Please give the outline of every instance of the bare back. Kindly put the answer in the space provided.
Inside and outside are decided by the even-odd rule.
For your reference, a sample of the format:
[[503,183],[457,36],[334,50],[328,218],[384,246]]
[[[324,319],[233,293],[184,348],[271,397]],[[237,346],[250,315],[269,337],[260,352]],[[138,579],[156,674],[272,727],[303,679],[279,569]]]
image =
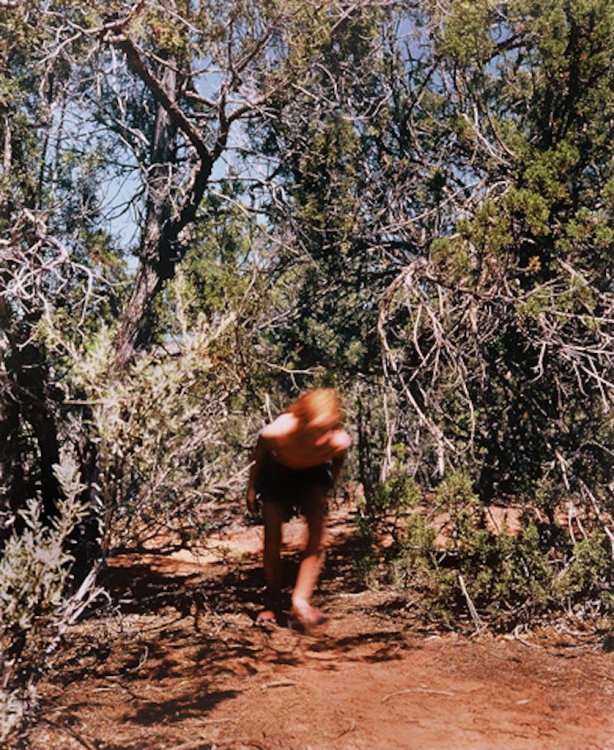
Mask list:
[[312,467],[335,459],[343,455],[351,445],[351,438],[344,430],[322,426],[312,423],[303,426],[292,413],[284,413],[261,431],[261,438],[265,446],[271,453],[275,460],[284,465],[296,470]]

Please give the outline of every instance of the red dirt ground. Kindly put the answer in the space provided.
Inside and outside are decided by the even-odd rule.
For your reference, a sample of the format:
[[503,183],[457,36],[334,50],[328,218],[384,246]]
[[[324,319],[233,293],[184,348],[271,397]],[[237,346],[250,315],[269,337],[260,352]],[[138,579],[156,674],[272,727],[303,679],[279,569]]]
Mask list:
[[[236,527],[218,539],[214,549],[202,554],[128,556],[114,560],[108,583],[121,609],[81,623],[70,635],[70,649],[54,667],[43,687],[43,720],[31,735],[33,750],[241,750],[248,748],[295,750],[614,750],[614,658],[593,635],[553,630],[519,639],[488,636],[472,639],[427,629],[406,599],[357,587],[350,574],[352,542],[345,509],[338,509],[332,517],[330,550],[317,601],[331,617],[318,633],[307,636],[284,626],[265,631],[253,625],[262,580],[258,560],[262,529]],[[301,532],[300,521],[288,525],[288,569],[292,576]]]

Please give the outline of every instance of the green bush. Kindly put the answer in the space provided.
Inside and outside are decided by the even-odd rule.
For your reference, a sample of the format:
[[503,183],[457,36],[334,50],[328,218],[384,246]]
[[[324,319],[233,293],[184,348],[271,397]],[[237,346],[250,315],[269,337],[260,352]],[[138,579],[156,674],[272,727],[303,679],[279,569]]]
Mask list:
[[234,338],[236,322],[234,316],[229,315],[210,325],[202,317],[181,337],[181,349],[171,356],[161,347],[137,355],[129,372],[120,380],[108,376],[112,354],[111,331],[102,331],[84,358],[75,361],[72,378],[92,403],[91,432],[97,445],[100,494],[104,510],[104,550],[120,546],[139,546],[155,537],[169,546],[201,540],[210,521],[209,509],[219,500],[242,491],[245,480],[235,459],[242,451],[247,459],[248,430],[252,426],[243,409],[243,396],[232,371],[232,351],[228,349],[228,338]]
[[611,582],[611,569],[606,536],[597,530],[578,541],[549,521],[543,521],[537,511],[524,513],[522,520],[522,529],[518,535],[496,534],[487,528],[485,508],[473,490],[469,476],[456,472],[443,480],[430,498],[425,497],[412,479],[396,474],[378,488],[368,512],[360,516],[361,537],[365,542],[358,569],[371,584],[387,584],[419,593],[426,613],[435,620],[455,627],[467,622],[469,613],[476,626],[488,625],[498,630],[510,630],[520,624],[536,624],[539,620],[564,613],[579,617],[591,615],[608,616],[610,603],[608,593]]
[[67,586],[73,557],[70,551],[70,539],[75,527],[88,511],[82,500],[77,463],[71,456],[66,456],[60,465],[55,468],[65,496],[58,503],[57,513],[50,526],[43,523],[40,503],[32,499],[21,515],[26,527],[19,533],[15,530],[3,547],[0,560],[0,741],[5,747],[17,742],[23,730],[36,712],[36,686],[48,665],[52,653],[59,644],[64,630],[82,608],[79,599],[86,591],[81,590],[78,596],[68,597]]

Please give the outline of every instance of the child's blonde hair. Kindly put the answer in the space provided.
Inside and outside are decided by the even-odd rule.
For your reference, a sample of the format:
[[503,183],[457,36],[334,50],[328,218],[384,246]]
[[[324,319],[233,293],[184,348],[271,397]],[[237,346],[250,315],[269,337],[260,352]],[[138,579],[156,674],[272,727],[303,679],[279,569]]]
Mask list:
[[343,417],[341,400],[334,389],[326,388],[319,388],[309,390],[290,406],[288,411],[296,417],[302,425],[307,424],[317,419],[330,426],[338,426],[341,422]]

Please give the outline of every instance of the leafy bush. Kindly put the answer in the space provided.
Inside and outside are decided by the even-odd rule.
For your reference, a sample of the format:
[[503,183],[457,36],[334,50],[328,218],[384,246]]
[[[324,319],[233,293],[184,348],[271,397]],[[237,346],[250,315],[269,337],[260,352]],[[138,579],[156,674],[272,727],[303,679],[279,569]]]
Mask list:
[[67,596],[67,584],[73,559],[70,549],[70,539],[74,529],[87,512],[82,496],[77,462],[68,454],[54,470],[65,494],[58,504],[57,514],[50,525],[43,524],[40,501],[31,500],[21,514],[26,527],[19,533],[15,530],[5,543],[0,559],[0,705],[0,741],[8,746],[17,739],[36,711],[36,685],[47,667],[52,653],[60,643],[64,630],[76,618],[92,595],[93,578],[73,596]]
[[471,480],[463,473],[453,473],[443,480],[431,497],[424,496],[412,480],[398,471],[375,492],[374,501],[359,515],[359,527],[364,546],[358,569],[370,583],[385,581],[395,586],[413,590],[422,594],[425,611],[432,617],[449,625],[467,621],[467,611],[478,629],[486,625],[507,631],[521,624],[534,624],[538,619],[562,612],[578,617],[607,616],[610,603],[608,593],[612,574],[606,535],[596,529],[579,540],[542,516],[536,508],[528,505],[521,519],[522,527],[517,536],[488,529],[486,509],[472,489]]
[[[179,346],[170,354],[161,346],[137,355],[131,368],[119,380],[108,374],[113,353],[111,331],[102,331],[84,358],[73,357],[72,386],[80,388],[91,405],[91,435],[97,446],[100,495],[104,511],[104,548],[141,544],[154,537],[168,545],[188,542],[202,536],[210,520],[210,509],[218,507],[227,496],[234,497],[244,486],[248,454],[245,448],[250,442],[247,436],[251,425],[244,412],[243,385],[237,377],[229,340],[235,336],[236,319],[231,313],[211,325],[201,317],[182,333]],[[237,463],[237,454],[243,454],[245,461]]]

